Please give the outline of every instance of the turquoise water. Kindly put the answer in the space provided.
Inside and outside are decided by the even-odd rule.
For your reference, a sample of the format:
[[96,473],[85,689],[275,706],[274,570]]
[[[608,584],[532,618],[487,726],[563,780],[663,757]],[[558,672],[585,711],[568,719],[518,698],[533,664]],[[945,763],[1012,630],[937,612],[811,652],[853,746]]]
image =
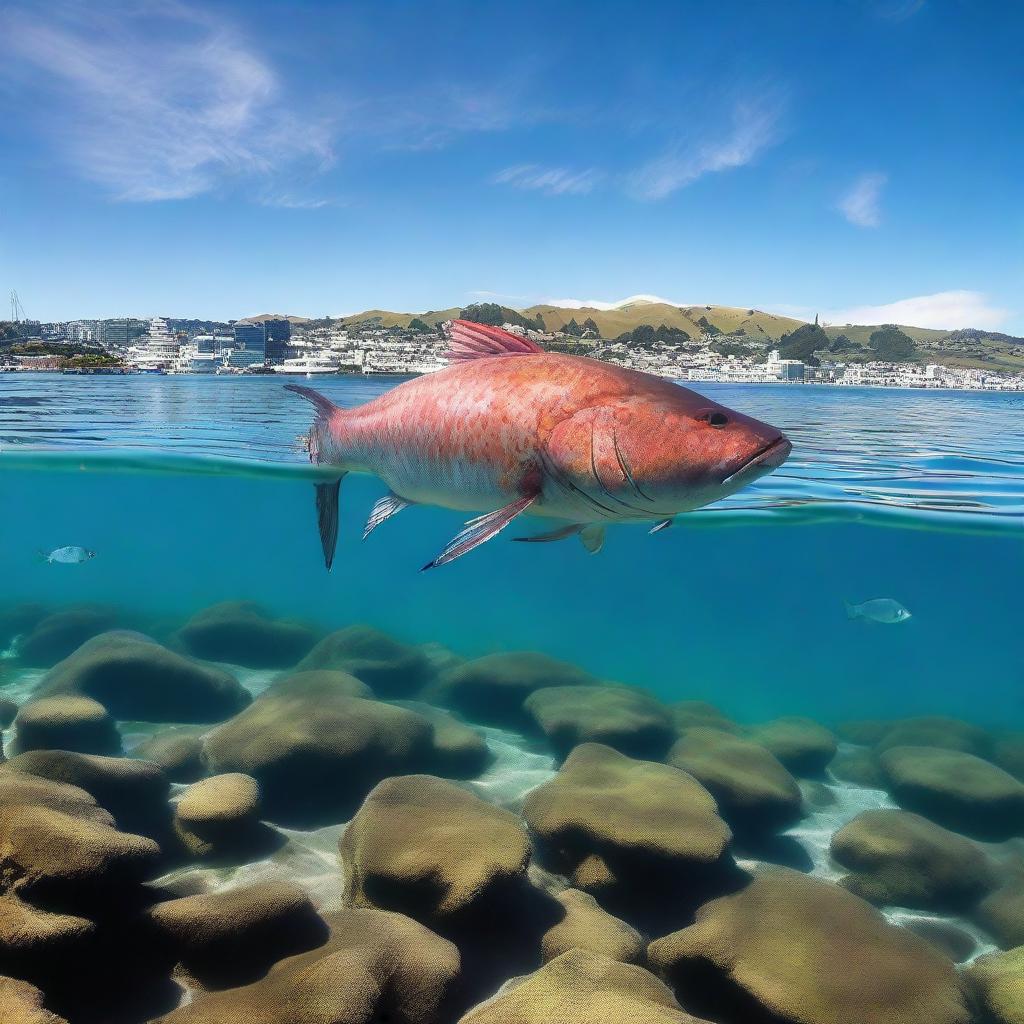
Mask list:
[[[533,648],[577,663],[598,676],[649,687],[665,699],[705,698],[745,722],[783,714],[806,714],[828,722],[851,717],[950,714],[993,725],[1024,724],[1024,657],[1016,637],[1024,562],[1024,396],[1004,393],[929,392],[794,386],[700,384],[707,396],[783,428],[795,445],[784,467],[714,508],[687,516],[653,538],[641,527],[612,528],[604,552],[591,557],[574,541],[545,545],[509,544],[516,527],[455,563],[427,573],[417,572],[461,526],[459,514],[423,507],[407,510],[361,542],[362,523],[383,485],[369,478],[347,477],[342,487],[339,553],[331,575],[320,564],[308,465],[301,439],[309,426],[309,409],[273,378],[74,378],[9,373],[0,378],[0,497],[5,526],[0,552],[3,603],[112,604],[152,622],[179,620],[216,601],[242,598],[328,628],[366,621],[411,642],[439,642],[464,655]],[[847,620],[843,602],[897,598],[914,616],[896,627]],[[342,406],[358,405],[398,382],[394,379],[333,378],[312,383]],[[36,554],[68,543],[94,549],[97,559],[79,566],[41,564]]]

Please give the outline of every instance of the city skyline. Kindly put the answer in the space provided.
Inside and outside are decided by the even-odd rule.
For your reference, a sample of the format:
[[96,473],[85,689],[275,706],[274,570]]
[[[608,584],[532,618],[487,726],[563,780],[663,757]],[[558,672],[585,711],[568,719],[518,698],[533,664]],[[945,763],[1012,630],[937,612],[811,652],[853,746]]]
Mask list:
[[400,19],[371,4],[62,4],[44,12],[23,3],[6,4],[0,22],[8,47],[0,72],[0,289],[17,289],[29,317],[42,320],[184,313],[221,321],[268,311],[313,316],[379,308],[413,311],[493,300],[506,305],[610,303],[632,294],[659,295],[674,303],[749,306],[808,319],[1022,332],[1019,174],[1024,142],[1006,127],[1020,114],[1015,50],[1024,13],[990,2],[952,11],[928,0],[869,0],[820,4],[801,0],[780,9],[744,4],[650,4],[645,7],[519,4],[514,13],[455,2],[404,8]]

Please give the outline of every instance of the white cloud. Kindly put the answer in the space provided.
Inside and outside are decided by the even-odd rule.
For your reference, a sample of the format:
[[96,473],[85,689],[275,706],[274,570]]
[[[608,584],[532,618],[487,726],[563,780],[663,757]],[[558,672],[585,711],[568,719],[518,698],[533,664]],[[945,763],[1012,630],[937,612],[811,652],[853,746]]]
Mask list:
[[592,308],[604,311],[609,311],[633,304],[642,303],[654,303],[665,304],[678,307],[684,307],[691,304],[678,302],[649,294],[638,294],[613,302],[598,300],[561,299],[551,298],[542,300],[542,304],[571,309]]
[[491,180],[493,184],[506,184],[518,189],[539,191],[550,196],[588,194],[601,181],[602,173],[592,168],[576,171],[555,167],[548,168],[533,164],[523,164],[506,168],[495,175]]
[[291,113],[282,102],[280,81],[263,56],[246,46],[235,27],[208,12],[170,0],[104,12],[89,5],[66,4],[43,15],[28,7],[0,12],[0,36],[5,39],[6,73],[26,76],[36,102],[43,106],[58,144],[81,174],[108,187],[118,199],[140,201],[187,198],[209,191],[228,179],[272,176],[284,165],[306,157],[322,168],[333,159],[328,129]]
[[822,312],[821,318],[831,324],[858,324],[871,325],[891,323],[917,327],[950,330],[969,327],[985,329],[998,329],[1009,317],[1011,311],[993,306],[986,294],[980,292],[967,290],[954,290],[904,299],[881,305],[860,307]]
[[848,222],[860,227],[876,227],[881,223],[880,204],[881,192],[888,179],[884,173],[871,172],[861,175],[838,201],[837,207]]
[[778,103],[742,102],[733,108],[731,131],[727,134],[713,137],[696,144],[677,145],[670,151],[641,167],[628,176],[627,188],[635,197],[647,200],[660,200],[696,181],[704,175],[740,167],[752,162],[760,152],[777,141],[780,134],[781,107]]

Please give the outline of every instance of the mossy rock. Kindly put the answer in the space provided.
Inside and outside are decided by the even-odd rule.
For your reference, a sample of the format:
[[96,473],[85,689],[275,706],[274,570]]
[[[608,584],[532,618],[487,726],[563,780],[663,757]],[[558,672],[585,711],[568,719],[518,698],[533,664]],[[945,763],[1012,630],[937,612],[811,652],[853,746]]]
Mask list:
[[445,673],[429,691],[429,699],[453,708],[466,716],[470,721],[522,729],[530,720],[523,710],[523,703],[533,692],[549,687],[584,686],[598,685],[599,681],[578,667],[537,652],[511,652],[492,654],[468,661]]
[[221,669],[186,658],[167,649],[141,634],[116,630],[96,636],[50,670],[37,688],[36,696],[71,694],[89,697],[104,705],[114,717],[121,720],[189,723],[216,722],[235,714],[250,702],[249,695],[233,676]]
[[996,766],[971,754],[947,749],[907,746],[890,748],[879,755],[879,764],[891,793],[900,805],[946,827],[979,839],[1000,840],[1024,834],[1024,784]]
[[995,742],[992,761],[1019,780],[1024,781],[1024,732],[1002,734]]
[[723,732],[740,733],[740,726],[726,715],[714,704],[700,700],[685,700],[669,703],[668,708],[677,732],[682,735],[690,728],[713,728]]
[[121,753],[121,738],[114,720],[103,705],[90,698],[69,694],[31,700],[20,707],[13,723],[14,733],[8,752],[14,754],[34,750],[65,750],[91,754],[112,755]]
[[174,822],[176,833],[189,853],[196,858],[224,857],[242,861],[253,859],[261,853],[281,844],[280,838],[260,822],[261,801],[259,784],[250,776],[239,773],[227,773],[206,778],[191,785],[182,795],[175,806]]
[[672,985],[684,1006],[696,1014],[706,1013],[727,1024],[967,1024],[971,1019],[954,965],[929,943],[906,930],[889,924],[879,911],[842,888],[787,868],[758,869],[749,885],[737,892],[712,901],[700,908],[692,925],[653,942],[648,949],[649,964]]
[[1024,1024],[1024,945],[1012,950],[979,958],[966,971],[967,982],[986,1016],[986,1021],[992,1024]]
[[211,732],[206,739],[206,759],[214,773],[241,772],[255,778],[261,786],[264,813],[272,821],[303,827],[347,820],[366,794],[385,777],[430,771],[433,765],[433,727],[427,719],[407,709],[347,695],[294,696],[288,692],[266,692],[238,716]]
[[602,744],[582,744],[574,749],[554,779],[528,793],[523,810],[524,819],[539,840],[546,866],[570,879],[572,886],[592,893],[607,910],[645,928],[660,926],[665,919],[676,920],[712,892],[720,892],[732,882],[733,863],[728,853],[732,832],[718,815],[714,798],[691,775],[671,766],[632,759]]
[[889,809],[863,811],[833,835],[830,848],[832,859],[851,872],[841,881],[849,890],[876,905],[897,905],[936,911],[964,909],[977,902],[994,884],[994,874],[987,856],[977,844],[914,813]]
[[676,734],[670,714],[663,704],[647,693],[631,687],[600,685],[546,687],[533,692],[524,702],[523,708],[560,757],[564,757],[577,745],[588,742],[601,743],[629,756],[658,760],[663,758]]
[[992,737],[981,727],[958,719],[941,716],[921,716],[896,721],[875,743],[876,752],[880,753],[893,747],[908,746],[922,746],[961,751],[981,757],[990,757],[992,749]]
[[433,726],[433,750],[432,759],[434,772],[446,778],[465,780],[475,779],[486,769],[492,758],[486,739],[480,731],[459,720],[453,714],[418,701],[394,702],[415,712],[428,720]]
[[1007,950],[1024,945],[1024,878],[1013,878],[994,891],[981,902],[975,912],[976,919],[995,939],[999,946]]
[[372,790],[353,820],[348,824],[339,845],[345,883],[346,905],[400,911],[446,933],[466,919],[479,920],[516,897],[524,888],[531,849],[526,831],[517,817],[444,780],[423,774],[385,779]]
[[646,955],[646,944],[639,932],[623,921],[609,914],[599,906],[593,896],[580,890],[570,888],[558,893],[555,897],[564,909],[565,916],[544,934],[542,941],[542,953],[545,963],[575,948],[602,955],[623,963],[643,963]]
[[28,775],[76,787],[90,794],[98,804],[112,815],[118,827],[124,831],[147,835],[160,841],[168,831],[170,816],[168,803],[169,781],[160,767],[149,762],[119,757],[111,757],[58,750],[36,750],[20,754],[11,759],[0,771]]
[[178,633],[178,640],[192,656],[206,660],[226,662],[253,668],[284,668],[294,665],[309,652],[316,642],[318,634],[309,626],[296,620],[271,618],[257,603],[246,601],[222,602],[196,613]]
[[836,738],[830,730],[808,718],[794,716],[780,718],[751,727],[748,731],[748,735],[775,756],[779,762],[795,775],[806,776],[820,776],[835,756],[838,746]]
[[118,614],[112,609],[100,606],[83,605],[65,609],[49,615],[38,622],[31,631],[23,637],[17,648],[18,659],[24,664],[36,667],[50,667],[68,657],[90,639],[114,628],[118,622]]
[[328,937],[328,928],[301,887],[289,881],[265,881],[220,892],[187,896],[158,903],[147,911],[146,920],[160,947],[171,961],[179,963],[208,989],[217,989],[251,982],[262,976],[270,966],[284,958],[320,946]]
[[44,1006],[44,995],[38,988],[26,982],[8,977],[0,976],[0,1019],[6,1024],[67,1024],[66,1020],[46,1010]]
[[325,918],[332,934],[327,942],[314,949],[277,962],[263,979],[252,984],[205,995],[159,1019],[166,1024],[364,1024],[392,1021],[396,1024],[436,1024],[447,1017],[462,965],[457,947],[403,915],[375,910],[345,910]]
[[829,766],[829,770],[836,779],[862,787],[881,790],[886,788],[886,781],[875,756],[871,750],[859,748],[840,750]]
[[802,795],[796,780],[770,752],[758,743],[714,728],[694,726],[688,729],[669,752],[668,762],[695,777],[715,798],[721,815],[737,833],[758,833],[778,831],[799,820],[802,814]]
[[702,1024],[681,1009],[669,989],[652,974],[639,965],[623,963],[601,953],[573,948],[555,958],[533,974],[513,980],[493,998],[473,1009],[460,1020],[461,1024],[616,1024]]
[[349,673],[344,671],[333,669],[313,669],[293,672],[275,679],[265,691],[263,695],[292,697],[302,699],[332,698],[336,696],[349,696],[370,699],[374,697],[373,691],[368,685]]
[[10,727],[17,715],[20,706],[13,700],[4,697],[0,697],[0,729],[6,729]]
[[853,744],[872,747],[879,742],[893,728],[895,721],[888,719],[861,719],[857,720],[849,720],[839,723],[836,727],[837,734],[845,740]]
[[171,782],[182,784],[195,782],[206,774],[205,750],[203,737],[208,730],[205,726],[177,726],[155,734],[139,743],[131,752],[133,757],[152,762],[160,766]]
[[343,671],[361,680],[380,697],[407,697],[417,692],[433,678],[434,670],[431,661],[421,649],[402,642],[374,628],[363,625],[355,625],[332,633],[322,639],[296,666],[296,671],[327,669]]

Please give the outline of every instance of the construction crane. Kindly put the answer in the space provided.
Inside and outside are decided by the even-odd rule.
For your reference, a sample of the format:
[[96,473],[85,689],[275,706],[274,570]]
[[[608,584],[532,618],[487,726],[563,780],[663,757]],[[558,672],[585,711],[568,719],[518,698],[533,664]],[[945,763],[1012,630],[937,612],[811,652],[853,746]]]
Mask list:
[[26,319],[25,310],[21,303],[16,290],[12,290],[10,294],[11,322],[16,323]]

